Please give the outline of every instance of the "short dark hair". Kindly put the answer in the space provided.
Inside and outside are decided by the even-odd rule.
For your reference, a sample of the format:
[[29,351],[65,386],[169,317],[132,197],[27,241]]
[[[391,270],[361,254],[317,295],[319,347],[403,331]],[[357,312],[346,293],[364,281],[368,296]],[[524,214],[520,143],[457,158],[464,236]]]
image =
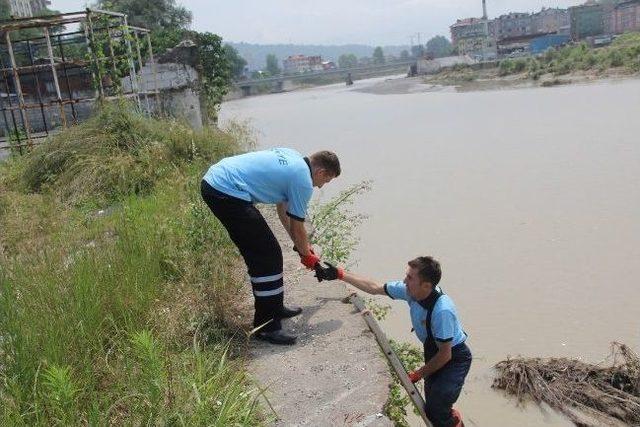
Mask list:
[[338,158],[336,154],[330,151],[324,151],[316,152],[308,157],[312,166],[322,168],[330,172],[336,177],[340,176],[341,170],[340,163]]
[[440,263],[433,258],[429,256],[422,256],[414,259],[408,262],[409,266],[416,269],[420,278],[424,281],[430,282],[434,287],[438,284],[441,278],[442,273]]

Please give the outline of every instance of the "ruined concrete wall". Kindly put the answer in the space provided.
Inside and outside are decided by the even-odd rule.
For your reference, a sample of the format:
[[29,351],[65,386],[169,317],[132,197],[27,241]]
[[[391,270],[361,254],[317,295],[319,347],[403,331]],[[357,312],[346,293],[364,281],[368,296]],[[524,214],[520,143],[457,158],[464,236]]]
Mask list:
[[[198,129],[202,128],[203,124],[202,110],[197,89],[199,77],[195,68],[190,65],[182,63],[158,63],[156,67],[156,76],[154,77],[152,65],[148,64],[144,66],[137,82],[140,91],[148,93],[152,111],[157,111],[157,106],[155,100],[155,94],[156,86],[160,94],[161,108],[164,113],[174,117],[186,120],[193,128]],[[125,90],[130,90],[130,83],[127,78],[124,83]],[[142,99],[143,108],[147,105],[143,94]]]
[[[146,64],[139,73],[136,83],[139,91],[149,93],[158,90],[160,94],[160,100],[163,113],[185,120],[195,129],[200,129],[203,125],[203,111],[197,90],[199,82],[199,75],[196,69],[196,47],[191,41],[184,41],[158,58],[155,67],[155,76],[152,64]],[[131,90],[131,83],[129,79],[125,79],[123,86],[127,92]],[[154,94],[150,94],[149,99],[157,112],[157,107]]]

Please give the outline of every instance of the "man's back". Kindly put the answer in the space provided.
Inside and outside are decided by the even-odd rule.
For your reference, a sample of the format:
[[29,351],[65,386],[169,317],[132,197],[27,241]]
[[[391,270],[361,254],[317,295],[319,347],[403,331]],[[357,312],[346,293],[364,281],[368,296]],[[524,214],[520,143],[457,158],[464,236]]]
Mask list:
[[276,204],[282,202],[289,202],[289,212],[304,219],[306,212],[306,206],[312,194],[313,186],[310,167],[303,157],[294,150],[286,148],[274,148],[274,149],[248,153],[223,159],[209,168],[203,179],[218,191],[245,201],[256,203],[263,203]]

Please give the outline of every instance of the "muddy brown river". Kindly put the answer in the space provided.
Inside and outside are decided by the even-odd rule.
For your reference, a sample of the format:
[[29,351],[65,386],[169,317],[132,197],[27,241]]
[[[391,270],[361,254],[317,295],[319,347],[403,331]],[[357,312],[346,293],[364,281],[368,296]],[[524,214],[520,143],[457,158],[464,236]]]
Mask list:
[[[360,198],[357,208],[370,216],[358,232],[362,242],[353,256],[357,263],[353,270],[384,281],[403,278],[406,261],[418,255],[430,254],[442,261],[443,273],[442,285],[458,306],[475,359],[459,404],[469,426],[562,426],[571,424],[553,411],[530,404],[520,409],[513,400],[491,389],[492,365],[510,355],[571,357],[599,363],[610,355],[610,341],[623,341],[640,352],[640,80],[609,81],[549,88],[529,88],[458,93],[450,88],[430,88],[416,81],[397,78],[359,81],[349,88],[337,85],[225,102],[221,120],[247,119],[258,132],[260,147],[289,146],[307,154],[325,148],[339,153],[344,174],[320,194],[325,197],[364,179],[374,180],[373,190]],[[392,311],[383,326],[390,337],[418,343],[411,331],[405,304],[391,301]]]

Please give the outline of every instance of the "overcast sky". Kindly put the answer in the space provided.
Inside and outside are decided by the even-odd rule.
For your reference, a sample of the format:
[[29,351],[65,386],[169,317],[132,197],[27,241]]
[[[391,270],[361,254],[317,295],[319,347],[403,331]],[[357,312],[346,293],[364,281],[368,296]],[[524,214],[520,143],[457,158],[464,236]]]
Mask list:
[[[220,34],[225,41],[265,44],[291,43],[300,44],[339,44],[400,45],[408,44],[410,35],[414,34],[414,43],[418,43],[416,33],[421,33],[421,43],[434,35],[441,34],[450,37],[448,28],[456,19],[482,15],[481,0],[257,0],[178,0],[177,2],[193,12],[192,29]],[[525,12],[538,11],[542,7],[566,7],[584,3],[580,0],[487,0],[489,18],[511,11]],[[52,0],[51,8],[67,12],[82,10],[88,2],[81,0]]]

